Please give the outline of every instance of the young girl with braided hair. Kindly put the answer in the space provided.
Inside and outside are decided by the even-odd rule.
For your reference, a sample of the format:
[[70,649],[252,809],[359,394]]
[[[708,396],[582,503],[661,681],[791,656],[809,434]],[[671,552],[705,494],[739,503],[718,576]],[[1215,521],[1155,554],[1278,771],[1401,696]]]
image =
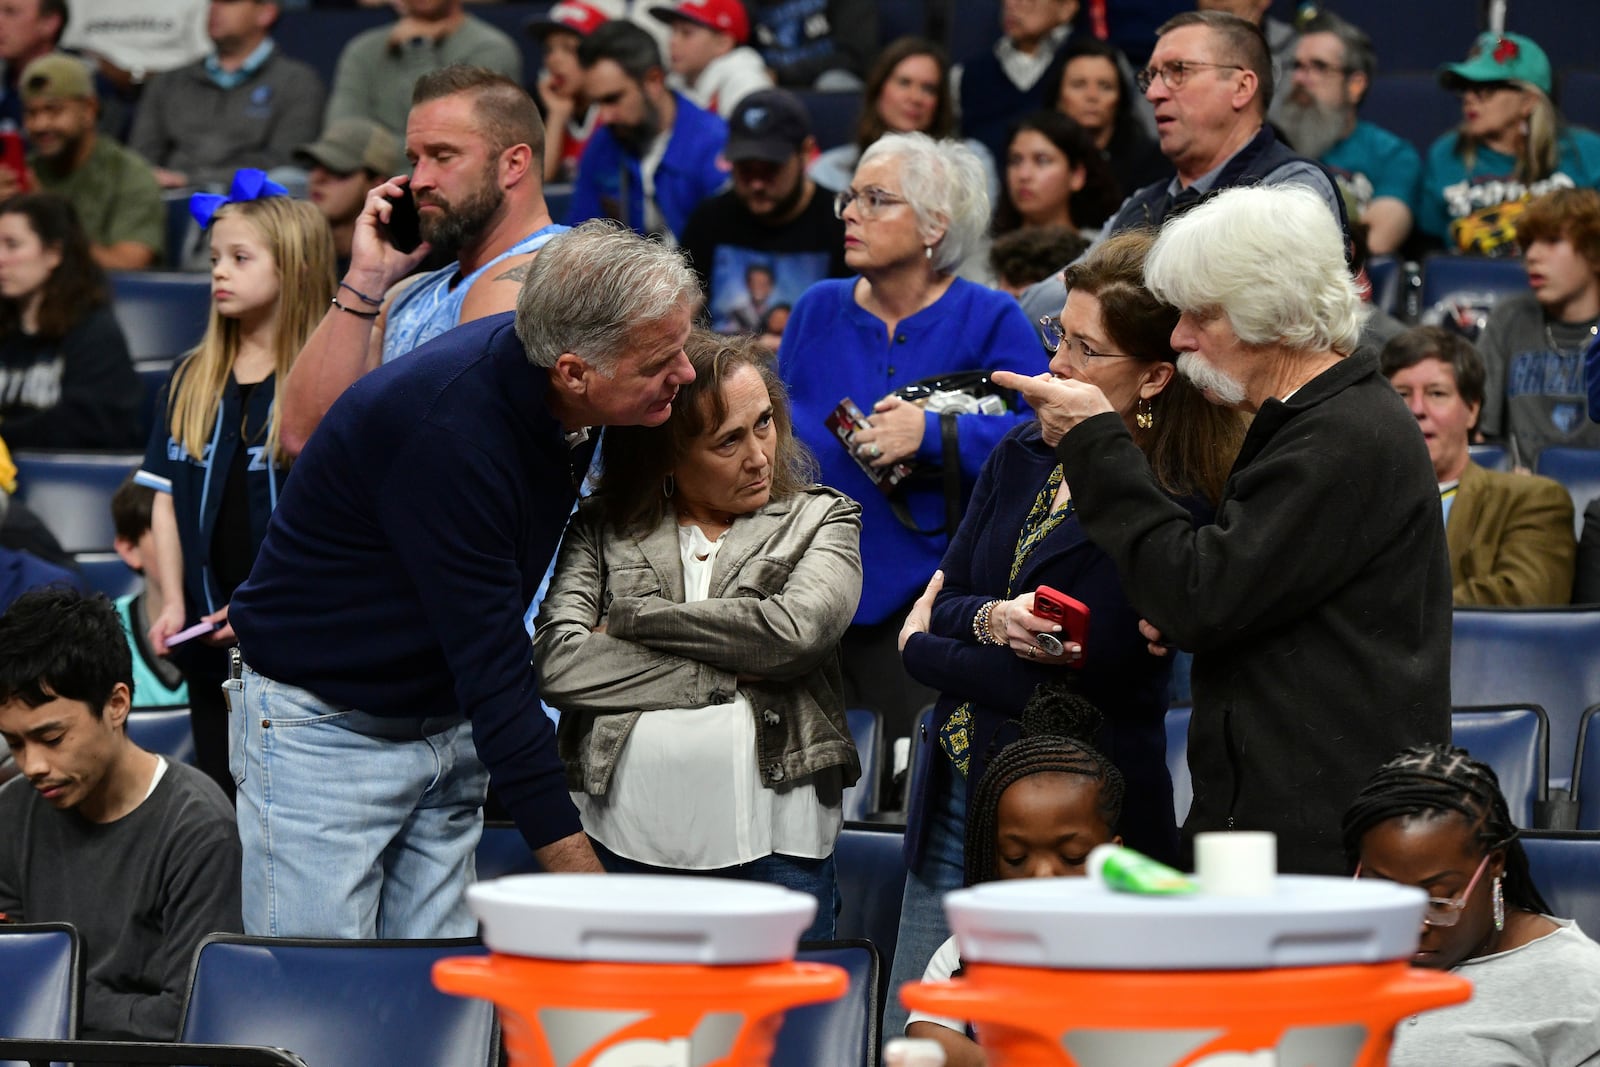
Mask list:
[[[993,757],[973,789],[965,840],[965,882],[968,886],[994,880],[1085,875],[1088,853],[1098,844],[1122,842],[1117,830],[1125,788],[1122,773],[1092,745],[1101,727],[1101,713],[1085,699],[1057,684],[1041,684],[1022,714],[1022,736]],[[906,1029],[907,1036],[936,1040],[945,1050],[947,1067],[982,1067],[986,1058],[964,1022],[911,1012]],[[960,959],[953,936],[936,951],[924,974],[923,981],[942,981],[960,972]]]
[[1493,770],[1458,747],[1436,744],[1407,748],[1381,767],[1354,800],[1343,817],[1343,845],[1360,878],[1379,878],[1422,888],[1430,894],[1414,965],[1457,972],[1474,981],[1474,996],[1465,1004],[1416,1016],[1398,1026],[1390,1062],[1395,1067],[1494,1063],[1549,1067],[1600,1062],[1600,948],[1571,921],[1554,918],[1530,876],[1528,862]]

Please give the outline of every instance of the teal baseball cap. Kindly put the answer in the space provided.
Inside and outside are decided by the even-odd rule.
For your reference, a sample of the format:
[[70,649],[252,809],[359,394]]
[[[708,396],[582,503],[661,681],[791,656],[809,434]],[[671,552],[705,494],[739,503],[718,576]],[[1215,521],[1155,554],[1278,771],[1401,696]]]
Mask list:
[[1552,74],[1550,61],[1542,48],[1529,38],[1519,34],[1486,32],[1479,36],[1463,62],[1443,65],[1440,69],[1440,82],[1446,89],[1459,90],[1466,83],[1519,82],[1534,86],[1548,96],[1552,90]]

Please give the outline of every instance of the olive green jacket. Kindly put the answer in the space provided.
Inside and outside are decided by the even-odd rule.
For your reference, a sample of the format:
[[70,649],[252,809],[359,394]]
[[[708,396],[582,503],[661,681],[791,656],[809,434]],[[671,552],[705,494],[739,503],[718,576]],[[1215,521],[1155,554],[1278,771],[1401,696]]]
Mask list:
[[859,505],[830,488],[814,487],[735,520],[717,555],[707,600],[686,604],[676,516],[670,514],[653,530],[620,536],[606,523],[597,501],[584,501],[566,532],[552,581],[536,622],[534,653],[543,699],[562,711],[557,740],[571,789],[604,796],[626,738],[640,715],[653,710],[696,707],[732,701],[736,690],[747,695],[757,719],[756,763],[768,788],[835,766],[843,766],[846,787],[858,779],[861,765],[845,721],[837,646],[856,609],[861,587]]

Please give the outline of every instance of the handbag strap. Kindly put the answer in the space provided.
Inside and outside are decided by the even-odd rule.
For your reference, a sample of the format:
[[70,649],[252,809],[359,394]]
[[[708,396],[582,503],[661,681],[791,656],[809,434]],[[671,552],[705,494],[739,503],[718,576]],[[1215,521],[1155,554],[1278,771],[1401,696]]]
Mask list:
[[956,413],[945,412],[940,415],[943,487],[944,491],[947,535],[953,537],[962,519],[960,456]]
[[944,495],[945,513],[944,525],[927,528],[920,527],[911,513],[903,495],[899,491],[888,497],[888,504],[896,519],[907,529],[915,533],[931,536],[942,533],[947,537],[953,537],[963,517],[959,444],[956,413],[940,413],[941,461],[940,479]]

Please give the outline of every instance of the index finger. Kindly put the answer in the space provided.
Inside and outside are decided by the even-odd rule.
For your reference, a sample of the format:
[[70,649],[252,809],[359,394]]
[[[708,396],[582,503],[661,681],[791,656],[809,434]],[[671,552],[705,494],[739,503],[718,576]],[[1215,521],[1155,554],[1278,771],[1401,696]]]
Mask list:
[[383,222],[387,222],[389,213],[392,209],[391,199],[404,195],[406,183],[410,180],[406,175],[399,175],[388,179],[369,189],[364,213],[369,212]]
[[1037,398],[1045,396],[1052,387],[1062,384],[1048,373],[1032,376],[1023,375],[1012,371],[998,370],[991,373],[990,377],[992,382],[999,387],[1016,391],[1031,402]]

